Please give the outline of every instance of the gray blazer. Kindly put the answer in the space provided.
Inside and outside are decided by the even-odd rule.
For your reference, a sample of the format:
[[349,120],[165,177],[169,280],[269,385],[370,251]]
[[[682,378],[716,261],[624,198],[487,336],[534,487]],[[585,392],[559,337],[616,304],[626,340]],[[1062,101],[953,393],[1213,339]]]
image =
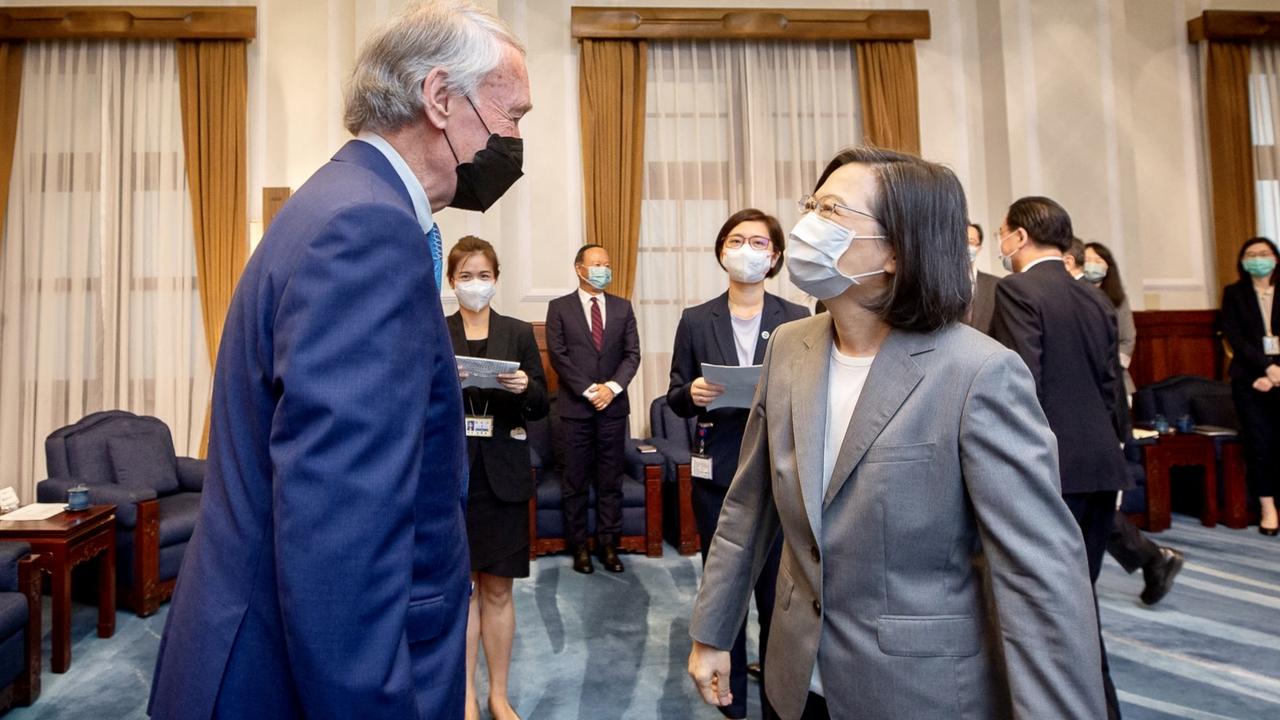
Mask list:
[[729,649],[746,614],[750,591],[779,528],[785,537],[769,643],[766,690],[783,719],[801,716],[815,662],[820,664],[825,695],[832,718],[1105,718],[1095,609],[1080,531],[1060,496],[1056,442],[1037,401],[1031,374],[1017,355],[969,327],[956,324],[929,335],[892,330],[875,359],[837,460],[828,491],[820,497],[832,323],[828,313],[780,325],[769,348],[743,441],[739,467],[724,504],[696,602],[690,632],[694,639],[720,649]]

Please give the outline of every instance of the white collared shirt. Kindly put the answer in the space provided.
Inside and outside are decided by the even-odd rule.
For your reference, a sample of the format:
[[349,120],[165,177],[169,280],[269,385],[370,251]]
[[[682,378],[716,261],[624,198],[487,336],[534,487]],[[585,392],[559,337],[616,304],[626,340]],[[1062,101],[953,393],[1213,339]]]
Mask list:
[[1043,263],[1052,261],[1062,263],[1063,261],[1062,256],[1046,256],[1033,261],[1025,266],[1020,272],[1026,272],[1035,266]]
[[388,160],[408,191],[416,217],[424,233],[428,233],[435,223],[424,187],[395,148],[378,134],[367,130],[361,132],[356,139],[371,145],[382,153]]
[[[600,313],[602,330],[607,327],[606,322],[606,295],[602,292],[596,296],[578,287],[577,294],[583,309],[588,328],[591,328],[592,304],[591,299],[596,298]],[[620,395],[623,391],[622,387],[616,382],[610,380],[602,384],[610,388],[615,396]],[[593,394],[593,386],[584,391],[583,396],[590,399]]]

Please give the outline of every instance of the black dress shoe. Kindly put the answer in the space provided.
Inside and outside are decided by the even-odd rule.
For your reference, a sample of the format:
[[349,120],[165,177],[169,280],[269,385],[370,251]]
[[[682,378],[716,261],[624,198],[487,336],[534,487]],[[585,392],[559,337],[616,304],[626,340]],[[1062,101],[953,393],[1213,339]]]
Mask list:
[[1184,557],[1182,553],[1172,548],[1166,547],[1160,547],[1161,558],[1143,569],[1145,587],[1140,596],[1143,603],[1147,605],[1153,605],[1159,602],[1172,588],[1175,577],[1182,568],[1184,563]]
[[590,554],[585,547],[579,547],[574,552],[573,570],[579,573],[586,574],[590,574],[594,572],[594,566],[591,559]]
[[601,547],[599,555],[601,561],[606,570],[615,573],[620,573],[624,571],[624,566],[617,554],[615,546],[611,543],[601,543]]
[[1259,525],[1259,533],[1265,536],[1273,537],[1280,533],[1280,526],[1273,528],[1266,528]]

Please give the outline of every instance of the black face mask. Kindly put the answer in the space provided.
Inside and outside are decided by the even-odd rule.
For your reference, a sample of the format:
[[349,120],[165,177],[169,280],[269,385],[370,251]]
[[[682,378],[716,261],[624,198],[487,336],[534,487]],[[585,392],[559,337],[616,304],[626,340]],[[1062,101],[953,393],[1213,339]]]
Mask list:
[[[489,208],[523,175],[522,168],[523,146],[522,139],[490,133],[486,147],[475,154],[471,162],[459,163],[456,167],[457,180],[455,194],[448,206],[460,209],[484,212]],[[489,128],[468,96],[468,101],[487,132]],[[457,161],[457,155],[445,134],[446,140]]]

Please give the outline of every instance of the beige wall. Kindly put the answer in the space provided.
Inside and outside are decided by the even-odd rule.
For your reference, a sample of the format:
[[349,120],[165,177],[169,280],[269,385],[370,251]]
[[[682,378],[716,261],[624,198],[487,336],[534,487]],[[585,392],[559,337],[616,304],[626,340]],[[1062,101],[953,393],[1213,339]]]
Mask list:
[[[1280,0],[917,0],[871,0],[860,7],[929,9],[934,37],[918,44],[923,153],[954,168],[968,189],[972,217],[993,229],[1010,201],[1024,194],[1045,194],[1060,200],[1072,214],[1079,236],[1108,243],[1116,253],[1136,308],[1197,308],[1216,304],[1209,251],[1196,50],[1186,42],[1185,21],[1206,8],[1280,8]],[[522,125],[526,141],[526,178],[486,216],[445,210],[438,218],[447,238],[473,232],[494,242],[506,265],[496,306],[532,320],[542,316],[546,300],[573,287],[569,258],[582,240],[581,177],[578,132],[576,46],[568,34],[570,0],[487,0],[526,41],[536,109]],[[402,5],[401,0],[265,0],[259,3],[259,34],[250,54],[250,156],[251,220],[261,219],[261,186],[298,186],[348,138],[341,126],[341,85],[362,36]],[[597,5],[848,7],[850,3],[825,0],[596,0]],[[981,263],[996,269],[996,242],[987,242]],[[254,4],[245,2],[206,0],[202,4]],[[45,4],[26,0],[8,0],[11,5]]]

